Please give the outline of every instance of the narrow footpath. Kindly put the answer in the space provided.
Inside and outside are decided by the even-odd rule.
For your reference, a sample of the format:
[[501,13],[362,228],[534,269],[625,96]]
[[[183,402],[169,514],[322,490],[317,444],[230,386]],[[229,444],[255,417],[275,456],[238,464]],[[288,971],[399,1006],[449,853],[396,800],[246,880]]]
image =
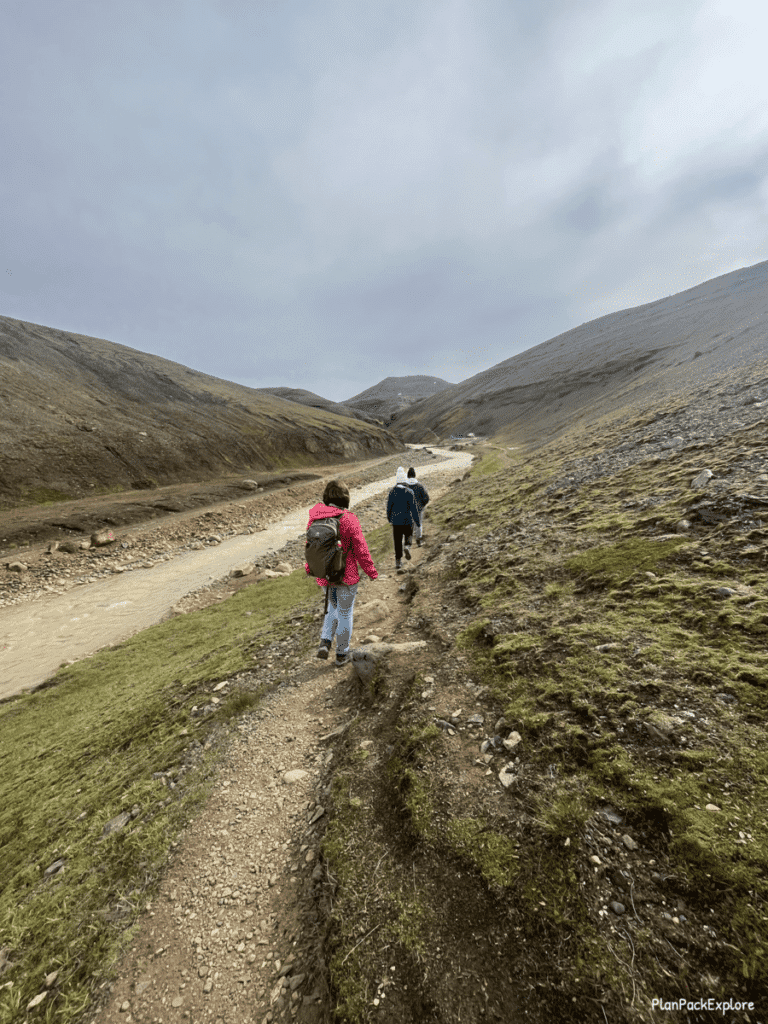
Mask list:
[[[156,1024],[210,1022],[214,1024],[266,1024],[283,1019],[315,1024],[328,1019],[329,995],[316,979],[322,976],[322,935],[307,933],[307,905],[312,884],[323,880],[324,866],[317,861],[334,755],[333,734],[352,718],[356,687],[352,665],[337,667],[316,657],[321,614],[317,621],[265,656],[265,667],[279,661],[283,681],[254,711],[237,720],[211,794],[202,812],[183,834],[151,908],[141,922],[111,984],[105,984],[102,1004],[90,1020],[95,1024]],[[415,548],[404,575],[394,573],[394,553],[378,566],[380,579],[361,585],[355,609],[353,647],[378,640],[411,640],[405,594],[399,590],[429,548],[428,521],[424,548]],[[449,488],[445,478],[430,490],[434,502]]]

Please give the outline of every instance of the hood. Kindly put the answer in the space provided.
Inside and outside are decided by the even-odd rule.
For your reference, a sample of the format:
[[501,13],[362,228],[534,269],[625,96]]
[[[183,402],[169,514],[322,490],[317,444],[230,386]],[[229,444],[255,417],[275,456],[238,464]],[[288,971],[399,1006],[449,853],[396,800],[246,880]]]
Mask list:
[[337,508],[339,507],[326,505],[321,502],[311,508],[309,512],[309,521],[312,522],[317,519],[327,518],[335,516],[339,516],[348,510]]

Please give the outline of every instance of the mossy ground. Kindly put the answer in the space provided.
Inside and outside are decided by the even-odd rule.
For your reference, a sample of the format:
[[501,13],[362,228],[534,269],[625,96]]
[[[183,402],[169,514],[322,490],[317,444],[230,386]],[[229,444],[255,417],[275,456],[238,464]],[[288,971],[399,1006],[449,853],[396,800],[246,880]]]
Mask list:
[[[728,451],[654,460],[564,493],[545,493],[580,447],[562,441],[533,453],[487,444],[483,460],[430,512],[429,544],[445,548],[437,571],[411,605],[449,649],[419,670],[437,676],[435,704],[444,685],[459,705],[459,659],[464,656],[490,722],[500,715],[521,737],[514,787],[504,792],[494,779],[504,759],[495,758],[486,787],[468,781],[482,734],[455,753],[456,740],[435,729],[418,693],[424,685],[420,675],[393,668],[383,685],[375,720],[358,722],[358,737],[371,736],[379,756],[348,765],[346,796],[336,795],[325,855],[339,873],[331,978],[339,995],[335,1018],[346,1022],[481,1019],[516,1004],[533,1020],[594,1021],[656,1020],[651,999],[752,999],[759,1010],[768,987],[768,754],[763,737],[768,695],[768,588],[763,570],[742,553],[745,538],[727,524],[661,540],[686,513],[693,498],[688,483],[703,465],[725,472]],[[427,942],[420,955],[393,935],[394,900],[405,883]],[[374,1006],[378,983],[392,966],[409,976],[414,1010],[404,1003],[402,987]],[[359,942],[367,920],[388,929],[385,937]],[[658,498],[652,517],[631,502],[649,494]],[[469,982],[457,987],[452,966],[462,961]],[[499,932],[507,954],[500,964],[492,955]],[[768,529],[750,532],[749,544],[765,543]],[[627,907],[619,918],[606,908],[611,899]],[[715,593],[721,585],[740,590],[732,599]],[[638,852],[630,853],[621,836],[632,833]],[[601,816],[604,809],[621,816],[620,825]],[[482,990],[491,1001],[471,1001]]]
[[[305,613],[309,586],[302,572],[243,590],[221,604],[152,627],[122,644],[59,671],[49,688],[0,704],[0,767],[4,781],[0,815],[0,942],[11,963],[0,982],[0,1022],[23,1021],[26,1007],[51,972],[60,971],[55,988],[36,1013],[41,1020],[63,1022],[78,1020],[115,956],[121,940],[146,904],[177,835],[206,796],[217,746],[210,743],[212,732],[259,701],[261,691],[235,688],[208,715],[195,712],[210,701],[214,683],[249,668],[263,645],[292,632]],[[120,830],[103,837],[104,825],[121,812],[135,810],[137,815]],[[46,879],[45,869],[63,859],[64,870]]]

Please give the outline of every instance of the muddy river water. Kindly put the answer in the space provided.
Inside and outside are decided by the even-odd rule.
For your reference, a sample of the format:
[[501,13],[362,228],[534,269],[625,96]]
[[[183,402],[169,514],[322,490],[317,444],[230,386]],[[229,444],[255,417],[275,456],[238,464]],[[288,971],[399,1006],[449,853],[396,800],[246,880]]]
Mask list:
[[[161,620],[183,596],[227,575],[232,568],[279,550],[287,542],[300,536],[306,528],[307,512],[302,510],[289,515],[256,534],[240,535],[224,540],[217,546],[182,553],[149,569],[123,573],[77,587],[65,594],[47,595],[37,600],[0,608],[0,700],[37,685],[52,675],[64,661],[81,659],[103,647],[113,645]],[[447,460],[420,468],[419,477],[425,480],[435,474],[461,474],[471,465],[472,455],[468,452],[452,452],[433,448],[434,453],[447,456]],[[351,508],[372,497],[388,492],[393,483],[390,476],[351,491]]]

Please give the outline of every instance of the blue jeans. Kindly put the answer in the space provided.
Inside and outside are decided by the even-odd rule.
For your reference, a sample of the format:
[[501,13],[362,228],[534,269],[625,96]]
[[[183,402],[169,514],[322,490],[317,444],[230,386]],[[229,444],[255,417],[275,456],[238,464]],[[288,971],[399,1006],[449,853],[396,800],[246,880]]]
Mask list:
[[350,646],[353,624],[353,609],[358,587],[357,583],[353,585],[338,584],[329,586],[329,593],[328,610],[324,620],[321,635],[322,640],[331,641],[336,633],[337,655],[346,653]]

